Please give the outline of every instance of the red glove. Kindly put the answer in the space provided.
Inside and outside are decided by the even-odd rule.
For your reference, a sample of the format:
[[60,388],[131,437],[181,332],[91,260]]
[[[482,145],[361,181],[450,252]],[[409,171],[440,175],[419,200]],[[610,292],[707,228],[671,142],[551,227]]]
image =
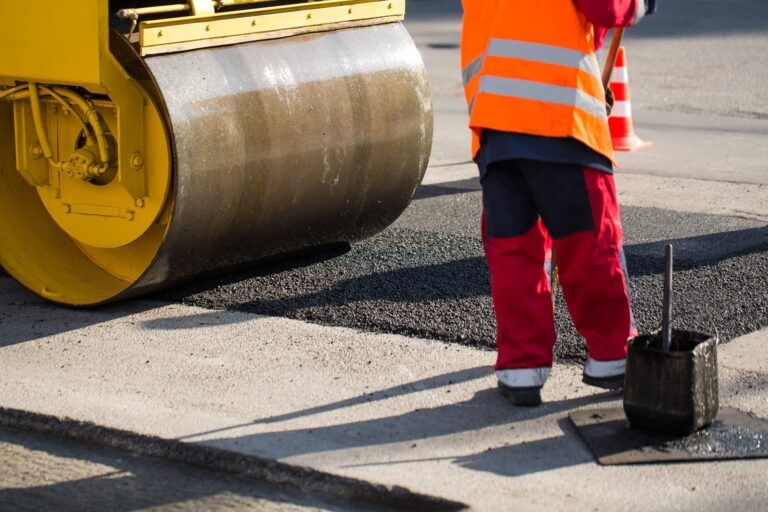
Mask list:
[[595,50],[600,49],[609,29],[619,27],[626,27],[636,24],[643,18],[646,8],[646,0],[576,0],[577,6],[594,26],[595,36]]

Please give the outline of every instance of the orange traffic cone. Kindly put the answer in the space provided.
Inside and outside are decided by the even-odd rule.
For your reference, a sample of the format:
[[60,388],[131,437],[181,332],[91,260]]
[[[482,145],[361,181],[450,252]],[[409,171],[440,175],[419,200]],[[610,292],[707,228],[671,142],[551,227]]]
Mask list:
[[613,92],[615,101],[608,121],[614,150],[625,151],[632,151],[652,146],[652,142],[644,142],[634,132],[631,112],[628,76],[624,48],[620,47],[617,53],[613,76],[609,86]]

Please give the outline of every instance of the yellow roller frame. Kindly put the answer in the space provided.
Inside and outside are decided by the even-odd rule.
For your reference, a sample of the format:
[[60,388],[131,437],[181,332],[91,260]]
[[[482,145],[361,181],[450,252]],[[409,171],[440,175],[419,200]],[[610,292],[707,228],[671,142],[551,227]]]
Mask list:
[[[8,96],[0,104],[0,240],[0,262],[16,279],[40,295],[69,304],[93,304],[115,296],[135,282],[150,265],[165,236],[171,208],[170,186],[171,168],[169,140],[165,122],[148,92],[124,69],[111,52],[107,0],[0,2],[0,87],[0,96]],[[75,175],[90,162],[105,175],[91,181]],[[97,140],[85,121],[104,129],[98,148],[83,148],[86,139]],[[110,152],[100,142],[110,141]],[[50,147],[51,157],[43,154]]]
[[[114,299],[133,286],[151,266],[166,238],[173,213],[171,138],[155,84],[148,77],[137,78],[126,71],[111,50],[108,0],[0,0],[0,263],[14,278],[37,294],[66,305],[91,305]],[[183,4],[151,7],[157,12],[188,11],[188,16],[138,22],[138,9],[133,9],[134,28],[138,25],[138,54],[123,41],[118,41],[120,50],[131,54],[131,65],[146,70],[139,56],[397,21],[404,17],[405,0],[329,0],[217,13],[220,7],[260,3],[246,0],[191,0]]]
[[195,15],[182,17],[142,22],[139,26],[139,38],[142,55],[148,55],[282,37],[304,33],[341,29],[350,26],[360,26],[398,21],[403,20],[405,13],[405,0],[324,0],[291,5],[266,7],[218,13],[214,11],[213,5],[253,4],[258,2],[233,0],[218,2],[211,0],[195,0],[187,4],[177,4],[170,6],[176,10],[187,6]]
[[147,100],[139,86],[118,63],[109,49],[108,0],[70,0],[63,2],[49,0],[30,2],[6,1],[0,8],[0,81],[12,86],[16,82],[35,82],[83,87],[93,93],[107,95],[119,109],[115,137],[119,140],[118,157],[119,178],[134,199],[146,196],[146,184],[143,172],[135,172],[137,157],[143,157],[144,141],[143,131],[135,128],[144,124],[144,104]]

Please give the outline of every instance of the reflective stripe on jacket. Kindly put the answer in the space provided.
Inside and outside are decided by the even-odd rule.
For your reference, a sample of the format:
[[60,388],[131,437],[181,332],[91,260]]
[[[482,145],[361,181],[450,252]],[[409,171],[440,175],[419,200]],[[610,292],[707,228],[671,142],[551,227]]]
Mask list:
[[613,161],[613,154],[605,107],[605,100],[600,71],[594,49],[593,26],[577,8],[572,0],[463,0],[464,14],[461,55],[465,93],[470,112],[470,127],[473,131],[473,155],[477,154],[482,128],[552,137],[573,137]]

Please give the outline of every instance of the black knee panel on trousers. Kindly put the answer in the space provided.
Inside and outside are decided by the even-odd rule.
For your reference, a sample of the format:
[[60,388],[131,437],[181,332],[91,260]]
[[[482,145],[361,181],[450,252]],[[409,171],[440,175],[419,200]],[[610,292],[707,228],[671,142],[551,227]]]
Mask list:
[[[491,238],[511,238],[523,235],[533,227],[537,220],[541,218],[551,237],[557,239],[579,232],[594,230],[594,222],[587,188],[584,176],[585,168],[577,165],[525,160],[511,160],[491,163],[482,178],[483,200],[486,223],[485,236]],[[586,172],[600,172],[592,169]]]

